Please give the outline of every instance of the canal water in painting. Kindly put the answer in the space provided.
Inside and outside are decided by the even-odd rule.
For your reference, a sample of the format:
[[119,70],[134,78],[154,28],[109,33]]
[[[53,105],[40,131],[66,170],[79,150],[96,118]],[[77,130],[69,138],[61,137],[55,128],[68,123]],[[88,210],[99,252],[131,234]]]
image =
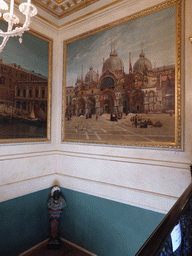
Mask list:
[[18,121],[4,122],[0,122],[0,139],[10,139],[29,138],[46,138],[47,136],[47,128],[45,124],[40,124],[32,125],[24,122],[20,120],[16,120]]

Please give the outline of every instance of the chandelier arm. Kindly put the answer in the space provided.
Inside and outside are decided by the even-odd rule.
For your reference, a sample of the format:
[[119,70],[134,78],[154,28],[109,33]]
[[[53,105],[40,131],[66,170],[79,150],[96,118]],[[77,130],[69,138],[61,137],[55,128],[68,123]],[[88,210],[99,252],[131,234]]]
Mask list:
[[31,15],[27,15],[26,18],[25,22],[22,27],[16,27],[16,28],[12,30],[13,25],[12,23],[10,27],[10,22],[9,24],[7,32],[0,31],[0,36],[3,37],[12,37],[17,36],[22,34],[26,31],[29,30],[30,16]]
[[9,36],[8,36],[4,37],[4,38],[0,46],[0,51],[1,53],[6,44],[9,38]]
[[8,32],[12,31],[13,27],[13,22],[11,20],[8,24],[8,27],[7,32]]
[[[31,4],[31,0],[27,0],[27,2],[19,5],[19,9],[22,14],[25,15],[25,21],[23,25],[24,26],[13,28],[14,25],[19,23],[19,18],[13,13],[14,5],[14,0],[11,0],[10,11],[11,12],[4,13],[3,16],[4,20],[8,23],[8,27],[6,32],[5,32],[0,29],[0,37],[3,37],[2,43],[0,45],[0,51],[1,53],[6,44],[10,36],[11,37],[17,36],[21,37],[19,39],[20,44],[22,41],[22,35],[24,32],[29,30],[29,28],[31,17],[35,16],[37,13],[37,8],[33,5]],[[1,8],[2,10],[2,5]]]

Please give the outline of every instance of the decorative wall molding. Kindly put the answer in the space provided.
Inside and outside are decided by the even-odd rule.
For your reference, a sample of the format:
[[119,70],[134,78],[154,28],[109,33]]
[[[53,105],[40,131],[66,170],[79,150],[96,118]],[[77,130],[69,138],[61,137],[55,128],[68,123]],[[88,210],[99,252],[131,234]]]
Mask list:
[[49,174],[51,175],[47,175],[35,178],[28,179],[17,182],[1,185],[0,186],[0,202],[6,201],[12,199],[29,194],[41,190],[46,189],[54,185],[55,181],[55,174]]
[[138,157],[121,156],[117,155],[104,155],[96,153],[94,155],[93,153],[69,151],[63,150],[48,150],[46,151],[33,151],[25,153],[25,152],[20,153],[6,154],[5,155],[1,154],[0,158],[0,162],[5,161],[7,161],[19,159],[26,159],[38,157],[51,156],[66,156],[82,158],[95,159],[106,161],[120,162],[124,163],[124,162],[128,163],[146,165],[152,166],[167,167],[178,169],[189,170],[191,164],[190,162],[170,161],[155,159],[150,159]]
[[32,158],[36,157],[49,156],[57,155],[57,151],[51,150],[47,150],[49,151],[41,151],[31,152],[33,151],[29,152],[25,153],[26,152],[18,153],[9,154],[1,155],[0,158],[0,162],[3,161],[9,160],[24,159]]
[[58,184],[62,187],[97,196],[147,209],[164,213],[166,213],[185,189],[189,183],[190,179],[190,173],[189,168],[190,164],[170,161],[162,161],[151,159],[137,158],[109,155],[105,155],[88,153],[73,152],[61,150],[54,150],[50,151],[45,151],[22,153],[0,156],[0,202],[15,198],[27,194],[50,187],[54,184]]
[[118,186],[113,184],[109,184],[95,181],[92,181],[67,175],[59,174],[56,176],[59,181],[60,185],[65,188],[88,194],[115,201],[150,210],[157,212],[164,213],[166,214],[177,200],[178,197],[167,196],[162,194],[147,192],[149,191],[144,191],[132,188],[126,188],[122,186]]
[[127,204],[146,209],[166,214],[176,201],[179,197],[174,197],[135,189],[118,186],[111,184],[106,184],[101,182],[97,182],[61,174],[53,174],[49,175],[14,183],[0,186],[0,202],[12,199],[35,192],[51,187],[56,184],[60,185],[62,187],[82,193],[84,193],[114,201]]
[[123,186],[117,186],[112,184],[108,184],[100,182],[92,181],[67,175],[57,174],[51,174],[40,177],[34,178],[0,186],[0,202],[6,201],[12,199],[22,196],[45,189],[49,188],[56,184],[64,188],[77,191],[77,192],[84,193],[119,202],[158,212],[166,214],[176,201],[178,197],[167,196],[162,194],[154,193],[149,192],[136,189],[121,187]]
[[85,152],[74,152],[61,150],[57,150],[57,155],[75,157],[82,158],[97,159],[105,161],[122,162],[130,163],[135,164],[147,165],[151,166],[168,167],[178,169],[189,170],[190,164],[190,162],[187,163],[183,162],[185,163],[174,161],[165,161],[157,159],[150,159],[140,158],[138,155],[138,158],[134,157],[125,156],[105,155],[97,154],[93,154]]

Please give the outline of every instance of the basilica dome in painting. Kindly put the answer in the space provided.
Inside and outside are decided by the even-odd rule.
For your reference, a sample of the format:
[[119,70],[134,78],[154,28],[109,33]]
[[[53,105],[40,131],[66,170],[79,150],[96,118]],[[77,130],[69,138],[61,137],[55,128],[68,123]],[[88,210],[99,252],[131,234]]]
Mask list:
[[119,71],[123,71],[124,69],[123,61],[122,61],[120,57],[118,57],[118,54],[116,50],[111,50],[110,57],[111,58],[109,58],[103,63],[103,67],[102,71],[103,73],[107,71],[108,69],[111,72]]
[[97,82],[98,81],[97,77],[98,77],[96,72],[94,71],[92,65],[89,69],[89,71],[86,75],[85,77],[85,81],[86,83],[93,82]]
[[143,74],[144,72],[144,70],[152,70],[152,65],[150,60],[146,58],[144,52],[142,51],[139,56],[139,58],[136,62],[133,67],[133,73],[139,73]]

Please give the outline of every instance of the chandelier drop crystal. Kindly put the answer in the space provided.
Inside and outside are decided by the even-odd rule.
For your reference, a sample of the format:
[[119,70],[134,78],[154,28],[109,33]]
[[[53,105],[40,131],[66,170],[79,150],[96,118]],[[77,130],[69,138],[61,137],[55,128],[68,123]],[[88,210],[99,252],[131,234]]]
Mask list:
[[[25,21],[22,27],[15,27],[14,29],[14,25],[19,23],[19,18],[13,13],[14,9],[14,0],[10,0],[10,8],[9,12],[5,12],[3,15],[3,19],[8,23],[7,31],[5,32],[0,29],[0,36],[3,37],[3,40],[0,46],[0,51],[1,53],[6,44],[9,38],[10,37],[19,36],[19,42],[22,43],[22,35],[24,32],[29,30],[30,21],[31,17],[35,16],[37,14],[37,10],[35,6],[31,4],[31,0],[27,0],[27,2],[23,3],[20,4],[19,7],[20,12],[24,14],[26,17]],[[9,9],[8,5],[7,4],[4,0],[0,0],[0,18],[2,15],[1,11],[4,11]]]

